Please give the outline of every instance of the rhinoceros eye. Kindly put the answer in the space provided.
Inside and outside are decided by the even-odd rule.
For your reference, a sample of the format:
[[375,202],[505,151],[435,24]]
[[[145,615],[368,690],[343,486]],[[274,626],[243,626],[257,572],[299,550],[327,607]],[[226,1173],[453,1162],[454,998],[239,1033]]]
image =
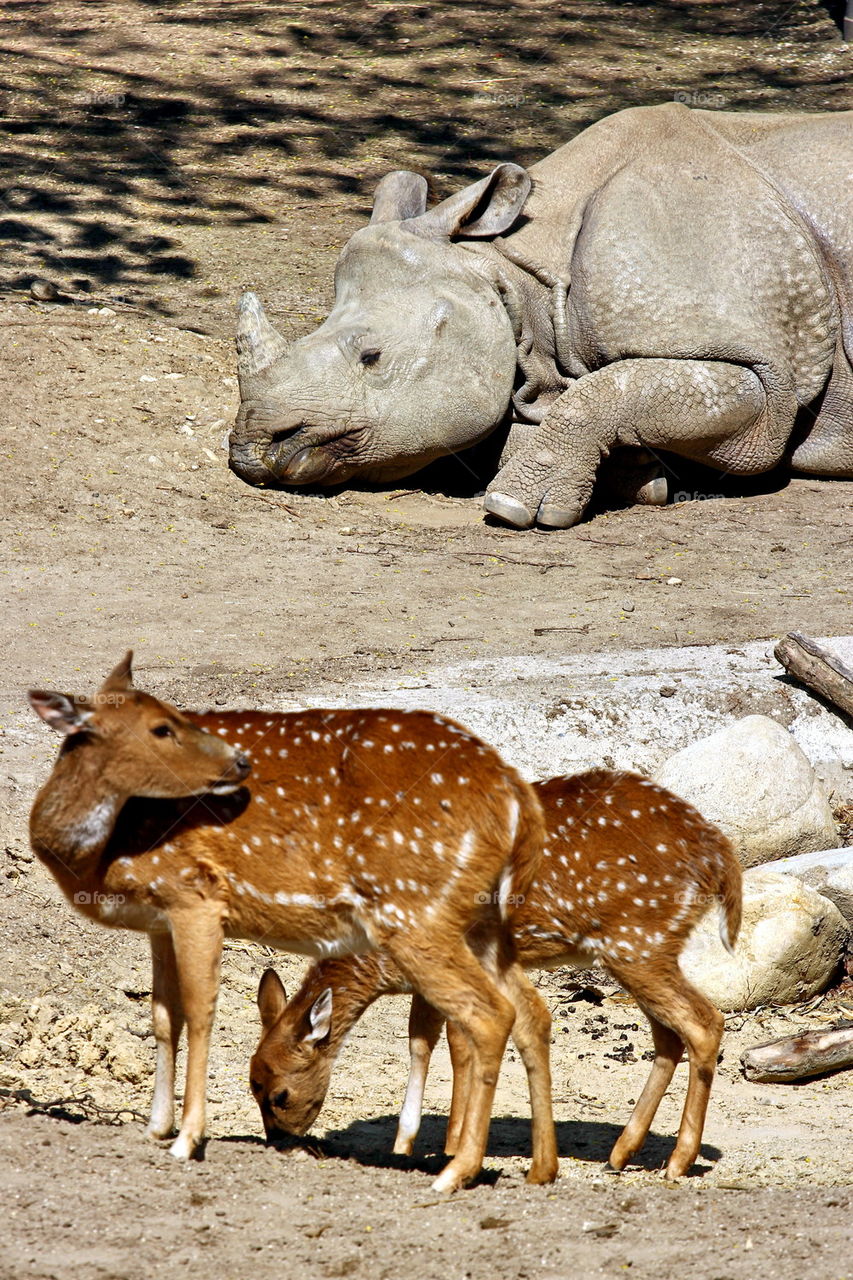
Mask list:
[[381,353],[379,349],[371,348],[363,351],[360,355],[360,362],[364,365],[369,367],[375,365],[379,360]]

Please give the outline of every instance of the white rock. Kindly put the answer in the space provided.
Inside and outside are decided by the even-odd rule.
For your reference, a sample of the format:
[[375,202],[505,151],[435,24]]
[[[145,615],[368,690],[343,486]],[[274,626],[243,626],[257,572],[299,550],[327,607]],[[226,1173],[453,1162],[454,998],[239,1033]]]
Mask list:
[[733,957],[728,954],[720,943],[716,913],[709,913],[692,934],[679,961],[684,974],[722,1010],[745,1010],[765,1005],[798,1003],[824,990],[834,976],[850,935],[850,927],[835,905],[796,878],[761,869],[745,872],[743,922]]
[[763,870],[793,875],[834,903],[848,922],[853,926],[853,847],[848,847],[803,854],[765,864]]
[[810,762],[788,731],[769,716],[753,715],[740,720],[677,752],[656,771],[656,780],[694,804],[707,819],[716,823],[731,839],[744,866],[751,867],[785,856],[823,849],[836,845],[838,834],[828,800]]

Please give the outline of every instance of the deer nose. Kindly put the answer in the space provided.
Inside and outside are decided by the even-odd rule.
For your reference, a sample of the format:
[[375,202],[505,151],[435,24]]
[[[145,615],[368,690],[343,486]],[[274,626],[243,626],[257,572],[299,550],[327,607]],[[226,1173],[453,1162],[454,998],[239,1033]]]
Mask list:
[[266,1145],[279,1150],[288,1150],[299,1146],[299,1138],[296,1136],[272,1125],[266,1132]]

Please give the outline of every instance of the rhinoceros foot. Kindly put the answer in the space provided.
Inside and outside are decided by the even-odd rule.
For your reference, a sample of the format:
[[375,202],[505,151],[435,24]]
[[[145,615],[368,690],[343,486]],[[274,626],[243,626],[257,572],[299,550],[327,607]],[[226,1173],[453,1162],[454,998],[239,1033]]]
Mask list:
[[484,509],[490,514],[516,528],[528,528],[535,524],[547,528],[564,528],[571,527],[579,521],[582,511],[577,507],[564,507],[554,503],[542,502],[534,515],[527,506],[517,499],[499,492],[488,492],[484,499]]

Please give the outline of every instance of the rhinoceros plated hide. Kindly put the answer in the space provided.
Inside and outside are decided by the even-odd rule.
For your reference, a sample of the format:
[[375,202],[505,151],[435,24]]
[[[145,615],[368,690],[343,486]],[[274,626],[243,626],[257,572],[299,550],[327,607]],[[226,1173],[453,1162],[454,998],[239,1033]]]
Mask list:
[[589,502],[601,462],[615,450],[635,462],[622,486],[636,501],[664,502],[667,489],[656,458],[662,450],[743,476],[779,465],[824,476],[853,478],[853,113],[761,114],[703,111],[673,103],[618,112],[594,125],[526,171],[511,162],[428,210],[426,181],[408,170],[390,174],[380,183],[371,221],[345,245],[336,269],[334,306],[323,326],[287,347],[251,293],[241,303],[238,331],[241,406],[231,437],[230,466],[249,483],[293,486],[395,481],[443,455],[466,450],[502,426],[510,431],[498,471],[487,486],[485,510],[514,526],[564,527],[577,522]]

